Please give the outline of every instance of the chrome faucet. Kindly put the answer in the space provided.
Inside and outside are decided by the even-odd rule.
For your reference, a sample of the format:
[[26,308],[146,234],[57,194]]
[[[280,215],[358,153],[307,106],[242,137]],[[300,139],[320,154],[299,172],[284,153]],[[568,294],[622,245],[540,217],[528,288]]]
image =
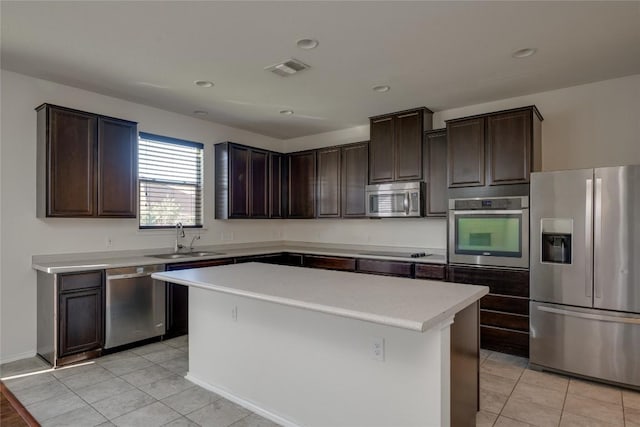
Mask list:
[[177,222],[175,227],[176,229],[176,237],[174,249],[174,252],[177,253],[184,247],[183,245],[179,243],[179,239],[185,237],[185,233],[183,228],[183,224],[181,222]]
[[200,235],[199,234],[195,234],[197,235],[194,235],[191,241],[189,248],[189,252],[193,252],[194,247],[194,243],[195,241],[200,239]]

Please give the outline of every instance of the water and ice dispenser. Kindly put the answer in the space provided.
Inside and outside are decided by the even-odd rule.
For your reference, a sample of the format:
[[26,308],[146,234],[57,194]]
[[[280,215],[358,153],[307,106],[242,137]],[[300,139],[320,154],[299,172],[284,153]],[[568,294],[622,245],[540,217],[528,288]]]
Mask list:
[[547,218],[541,219],[541,263],[572,264],[572,249],[573,219]]

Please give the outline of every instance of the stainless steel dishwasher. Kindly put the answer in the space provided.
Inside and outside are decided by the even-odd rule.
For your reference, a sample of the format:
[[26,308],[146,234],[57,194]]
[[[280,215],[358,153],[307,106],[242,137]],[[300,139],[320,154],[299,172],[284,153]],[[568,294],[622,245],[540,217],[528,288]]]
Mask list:
[[164,265],[151,265],[142,267],[129,267],[106,270],[106,301],[105,348],[110,348],[165,334],[165,283],[151,278],[152,273],[166,270]]

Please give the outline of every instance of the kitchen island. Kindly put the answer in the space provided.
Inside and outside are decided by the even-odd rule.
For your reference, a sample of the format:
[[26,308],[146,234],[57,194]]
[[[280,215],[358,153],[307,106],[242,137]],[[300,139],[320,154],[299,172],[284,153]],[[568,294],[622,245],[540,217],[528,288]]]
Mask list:
[[290,426],[421,426],[474,425],[478,402],[478,300],[489,291],[484,287],[255,263],[248,263],[153,274],[156,279],[189,286],[189,368],[188,379],[278,423]]

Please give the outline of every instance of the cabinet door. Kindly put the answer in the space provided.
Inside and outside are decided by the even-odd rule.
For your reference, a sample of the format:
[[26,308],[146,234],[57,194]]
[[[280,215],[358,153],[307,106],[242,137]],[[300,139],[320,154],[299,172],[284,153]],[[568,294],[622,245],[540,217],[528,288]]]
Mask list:
[[485,163],[484,140],[484,117],[469,119],[447,123],[448,165],[448,183],[449,187],[460,187],[485,186]]
[[402,114],[395,117],[395,168],[394,181],[413,181],[422,179],[422,156],[423,116],[422,111]]
[[95,216],[96,212],[95,175],[95,166],[97,127],[97,119],[96,115],[47,106],[48,114],[47,169],[48,173],[47,186],[47,216],[56,217],[86,217]]
[[389,182],[394,180],[394,121],[392,116],[376,119],[372,119],[370,123],[369,169],[369,183],[374,183]]
[[165,335],[167,338],[188,334],[188,313],[189,299],[188,286],[180,285],[166,282],[166,331]]
[[323,149],[317,151],[317,217],[340,217],[341,211],[341,199],[340,195],[341,181],[340,165],[341,157],[341,149],[338,147]]
[[283,218],[285,210],[285,191],[283,191],[283,187],[286,181],[285,179],[286,173],[285,174],[284,156],[280,154],[271,152],[269,155],[269,218]]
[[288,167],[289,173],[289,185],[288,216],[291,218],[313,218],[315,215],[315,187],[316,165],[316,151],[305,151],[307,152],[294,153],[289,155]]
[[488,185],[494,185],[521,183],[528,183],[531,166],[531,141],[532,135],[531,110],[521,111],[492,115],[487,118],[487,131]]
[[447,217],[447,172],[446,168],[447,164],[447,145],[446,130],[426,132],[424,139],[424,158],[423,162],[425,171],[424,173],[426,184],[426,198],[425,215],[429,217]]
[[234,218],[249,217],[249,178],[250,150],[244,147],[229,145],[229,180],[230,184],[229,193],[230,191],[229,200],[229,217]]
[[366,196],[365,192],[368,179],[368,148],[369,144],[365,142],[351,145],[343,147],[341,155],[342,183],[341,195],[342,199],[342,217],[347,218],[366,217]]
[[63,292],[59,294],[59,345],[58,358],[72,354],[101,348],[103,344],[104,315],[103,310],[103,298],[102,287],[94,287],[71,292]]
[[136,218],[137,182],[137,127],[135,123],[111,118],[100,117],[98,121],[98,149],[97,168],[98,216]]
[[268,154],[266,151],[250,150],[250,175],[251,183],[249,191],[250,199],[250,216],[256,218],[267,218],[269,215],[269,169]]

